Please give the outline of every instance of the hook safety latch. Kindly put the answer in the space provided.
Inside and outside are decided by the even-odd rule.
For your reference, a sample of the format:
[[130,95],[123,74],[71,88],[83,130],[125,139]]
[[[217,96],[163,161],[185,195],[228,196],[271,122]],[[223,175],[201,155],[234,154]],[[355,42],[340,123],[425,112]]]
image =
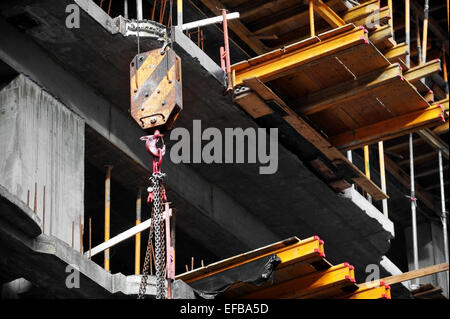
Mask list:
[[[160,166],[161,168],[162,159],[165,154],[166,150],[166,147],[164,143],[163,138],[164,135],[159,132],[159,130],[155,130],[154,134],[153,135],[143,136],[140,138],[142,141],[146,141],[145,145],[146,149],[153,157],[153,173],[160,173],[161,171]],[[162,146],[161,148],[157,147],[157,143],[161,138]]]

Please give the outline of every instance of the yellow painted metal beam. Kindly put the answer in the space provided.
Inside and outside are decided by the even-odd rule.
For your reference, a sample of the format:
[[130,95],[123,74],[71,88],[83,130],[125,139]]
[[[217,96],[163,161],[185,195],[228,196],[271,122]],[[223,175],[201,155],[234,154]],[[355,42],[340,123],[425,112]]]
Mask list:
[[377,9],[378,9],[378,0],[371,0],[350,9],[343,14],[342,17],[347,23],[352,22],[363,19],[371,14]]
[[446,123],[435,128],[433,130],[434,133],[440,135],[448,132],[449,130],[449,122],[447,121]]
[[[370,30],[374,30],[380,25],[387,23],[391,17],[389,11],[389,9],[386,5],[386,7],[381,8],[379,12],[377,11],[372,11],[372,13],[367,16],[361,18],[356,20],[352,21],[351,22],[355,24],[357,26],[363,26],[368,29]],[[345,20],[345,21],[350,22],[350,21]]]
[[343,26],[347,23],[339,16],[326,4],[321,0],[314,0],[314,11],[318,13],[324,20],[334,28]]
[[369,40],[376,45],[385,41],[393,36],[393,33],[391,27],[388,25],[386,25],[378,28],[372,32],[371,33],[369,36]]
[[305,297],[309,295],[313,295],[330,288],[343,283],[351,286],[355,283],[353,266],[346,263],[344,263],[322,271],[320,271],[285,282],[265,288],[242,297],[245,299],[284,299]]
[[329,138],[331,144],[343,150],[345,150],[357,148],[367,144],[371,144],[381,140],[386,140],[405,134],[428,127],[439,125],[442,121],[444,114],[444,110],[448,110],[448,99],[434,104],[426,109],[413,112],[363,127],[358,128],[352,131],[336,135]]
[[263,82],[269,81],[289,74],[296,71],[297,68],[307,63],[332,54],[340,50],[346,49],[356,45],[368,42],[366,33],[361,28],[356,28],[345,33],[305,47],[302,46],[296,50],[290,51],[270,59],[262,57],[258,60],[254,59],[251,64],[246,61],[233,66],[236,76],[235,86],[242,85],[244,80],[256,77]]
[[204,278],[209,277],[227,270],[232,269],[256,260],[275,253],[281,260],[281,262],[276,269],[281,269],[291,264],[315,258],[321,258],[325,256],[324,251],[323,242],[319,237],[314,236],[285,247],[283,247],[276,249],[268,249],[258,250],[226,259],[217,263],[202,267],[196,270],[184,273],[177,276],[176,279],[180,279],[188,283],[197,281]]
[[336,299],[391,299],[391,293],[390,286],[382,285],[378,287],[368,288],[360,288],[356,291],[350,294],[346,294],[341,296],[336,297]]
[[408,48],[406,43],[401,43],[391,48],[386,52],[384,54],[387,59],[392,62],[397,62],[397,58],[398,59],[407,55],[408,51]]
[[411,82],[415,82],[420,80],[421,79],[431,75],[434,73],[442,71],[441,65],[441,61],[439,59],[435,59],[435,60],[428,61],[427,63],[420,65],[417,66],[410,69],[406,72],[404,74],[405,79]]

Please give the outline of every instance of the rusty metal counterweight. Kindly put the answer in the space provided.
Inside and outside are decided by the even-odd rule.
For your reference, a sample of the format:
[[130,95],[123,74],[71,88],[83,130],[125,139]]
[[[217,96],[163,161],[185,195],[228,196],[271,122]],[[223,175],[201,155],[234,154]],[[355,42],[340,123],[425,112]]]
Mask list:
[[130,112],[132,116],[141,128],[145,130],[152,130],[158,128],[163,130],[167,130],[171,129],[183,107],[182,98],[181,60],[172,49],[156,50],[140,53],[134,57],[130,64],[130,77],[131,103]]

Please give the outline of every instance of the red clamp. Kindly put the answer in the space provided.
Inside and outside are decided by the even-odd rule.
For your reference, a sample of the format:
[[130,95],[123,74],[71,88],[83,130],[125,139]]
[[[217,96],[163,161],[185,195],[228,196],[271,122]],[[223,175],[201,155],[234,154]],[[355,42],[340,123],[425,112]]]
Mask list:
[[441,104],[437,105],[439,106],[441,110],[441,114],[439,116],[442,122],[445,123],[446,121],[445,117],[444,113],[445,115],[445,110],[443,106]]
[[[166,147],[162,138],[164,135],[159,132],[159,130],[155,130],[154,134],[152,135],[144,136],[140,138],[142,141],[146,141],[145,145],[146,149],[153,157],[153,173],[159,173],[161,172],[160,168],[162,161],[163,156],[164,156],[166,151]],[[156,145],[160,138],[161,138],[162,144],[163,144],[162,148],[158,148]]]

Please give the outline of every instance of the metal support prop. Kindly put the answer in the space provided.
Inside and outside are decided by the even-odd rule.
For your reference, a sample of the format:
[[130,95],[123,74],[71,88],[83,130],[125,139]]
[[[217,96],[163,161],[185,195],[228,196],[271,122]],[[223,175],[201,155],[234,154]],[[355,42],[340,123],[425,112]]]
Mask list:
[[429,21],[429,0],[425,0],[424,13],[423,35],[422,55],[421,59],[423,64],[426,63],[427,51],[428,28]]
[[[135,274],[138,275],[140,274],[140,265],[141,245],[141,233],[137,233],[135,237]],[[142,191],[140,187],[138,187],[136,202],[136,225],[139,225],[141,222],[141,203]]]
[[[444,246],[444,252],[445,262],[449,263],[449,250],[448,244],[447,221],[447,216],[448,214],[446,210],[445,201],[444,180],[443,169],[442,152],[440,148],[438,152],[439,168],[440,187],[441,203],[441,219],[443,232]],[[447,270],[446,277],[447,283],[447,287],[449,287],[449,274]]]
[[309,15],[310,29],[310,33],[311,37],[315,37],[315,33],[314,16],[314,2],[313,0],[309,0]]
[[143,15],[142,4],[142,0],[136,0],[136,6],[137,20],[139,21],[143,20]]
[[410,54],[411,50],[410,31],[410,0],[405,0],[405,42],[407,46],[406,64],[409,69],[410,66]]
[[392,35],[392,39],[396,40],[395,39],[394,21],[393,18],[394,18],[393,11],[393,0],[388,0],[388,5],[390,17],[390,21],[389,22]]
[[229,42],[228,29],[227,16],[226,9],[221,9],[222,13],[223,21],[224,45],[224,48],[219,51],[224,54],[222,55],[221,56],[221,65],[223,66],[222,60],[225,60],[225,71],[227,75],[228,84],[227,91],[231,91],[233,87],[232,79],[231,66],[230,57]]
[[[413,141],[413,133],[410,133],[409,138],[409,142],[410,164],[410,186],[411,192],[410,196],[411,204],[412,224],[413,246],[413,252],[414,270],[419,269],[418,248],[417,230],[416,209],[415,185],[414,178],[414,164]],[[418,287],[419,282],[417,278],[415,284]]]
[[128,0],[124,0],[124,18],[127,19],[128,19]]
[[[386,184],[385,165],[384,156],[384,149],[383,140],[378,142],[379,160],[380,177],[381,183],[381,187],[383,192],[386,193],[387,189]],[[388,216],[388,208],[387,199],[383,199],[382,201],[383,213],[387,218]]]
[[[107,165],[106,167],[105,190],[105,221],[104,240],[105,242],[109,240],[110,238],[110,187],[111,171],[113,167],[112,165]],[[104,268],[106,271],[110,271],[110,252],[108,248],[104,253]]]
[[[369,147],[370,146],[366,145],[364,147],[364,161],[365,173],[366,177],[370,180],[371,179],[370,168],[370,158]],[[369,202],[372,202],[372,197],[368,194],[367,193],[367,198]]]
[[421,65],[422,63],[422,53],[421,40],[420,29],[419,18],[417,14],[416,17],[416,32],[417,30],[416,39],[417,48],[418,64]]
[[177,0],[177,21],[178,27],[180,27],[181,28],[183,24],[183,1],[181,0]]

